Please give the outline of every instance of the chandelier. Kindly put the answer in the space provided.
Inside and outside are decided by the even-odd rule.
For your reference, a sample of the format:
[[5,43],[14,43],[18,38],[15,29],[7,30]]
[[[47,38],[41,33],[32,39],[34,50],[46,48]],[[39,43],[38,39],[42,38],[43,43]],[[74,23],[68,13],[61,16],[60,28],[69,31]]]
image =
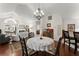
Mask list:
[[39,20],[44,16],[44,13],[39,7],[34,13],[35,18]]

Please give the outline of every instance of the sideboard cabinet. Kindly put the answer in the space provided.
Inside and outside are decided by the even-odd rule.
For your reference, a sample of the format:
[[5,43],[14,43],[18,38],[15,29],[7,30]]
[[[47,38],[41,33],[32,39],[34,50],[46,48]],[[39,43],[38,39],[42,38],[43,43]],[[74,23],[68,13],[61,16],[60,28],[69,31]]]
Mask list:
[[54,38],[54,30],[52,29],[45,29],[43,32],[43,36],[52,38],[53,40]]

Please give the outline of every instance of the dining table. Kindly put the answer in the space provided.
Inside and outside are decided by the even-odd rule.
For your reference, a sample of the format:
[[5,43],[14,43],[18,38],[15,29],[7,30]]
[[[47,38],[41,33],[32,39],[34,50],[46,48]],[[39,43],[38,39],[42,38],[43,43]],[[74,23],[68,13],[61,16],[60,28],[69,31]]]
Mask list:
[[37,36],[38,37],[33,37],[27,40],[27,44],[26,42],[27,48],[29,48],[36,51],[48,51],[49,47],[53,42],[54,44],[54,40],[52,38],[41,36],[43,37]]

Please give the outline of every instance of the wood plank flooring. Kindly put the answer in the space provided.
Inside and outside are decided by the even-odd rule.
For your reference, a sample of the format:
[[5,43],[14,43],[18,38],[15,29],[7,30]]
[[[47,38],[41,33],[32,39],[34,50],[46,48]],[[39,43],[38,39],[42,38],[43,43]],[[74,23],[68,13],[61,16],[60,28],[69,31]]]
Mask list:
[[[15,45],[19,44],[18,43],[18,42],[13,42],[13,43],[11,46],[9,43],[7,44],[0,45],[0,56],[21,56],[22,54],[21,47],[16,49],[15,50],[16,46],[14,49],[13,45],[14,43]],[[74,52],[72,48],[71,48],[69,52],[68,47],[66,44],[64,47],[64,44],[62,44],[60,50],[60,56],[79,56],[79,52],[76,53],[78,54],[74,54]],[[54,45],[55,46],[57,42],[54,42],[53,46]],[[16,44],[15,43],[17,43],[18,44]]]
[[[1,44],[0,47],[0,56],[21,56],[21,49],[15,50],[17,49],[14,49],[13,45],[12,45],[8,43],[6,44]],[[13,44],[15,44],[14,42]],[[17,43],[17,42],[16,41],[16,43]]]

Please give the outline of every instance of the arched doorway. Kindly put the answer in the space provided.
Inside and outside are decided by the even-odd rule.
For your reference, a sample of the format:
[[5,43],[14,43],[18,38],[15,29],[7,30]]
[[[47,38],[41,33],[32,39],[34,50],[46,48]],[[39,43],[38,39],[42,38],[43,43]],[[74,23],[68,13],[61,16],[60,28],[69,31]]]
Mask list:
[[12,40],[17,41],[19,41],[18,32],[18,22],[17,24],[16,19],[12,18],[7,18],[9,19],[5,19],[3,22],[4,32],[6,35],[13,35],[11,36],[15,39]]
[[16,34],[16,29],[17,21],[16,23],[15,19],[9,18],[7,19],[5,19],[3,23],[4,24],[4,28],[5,30],[3,31],[8,32],[6,31],[15,32]]

